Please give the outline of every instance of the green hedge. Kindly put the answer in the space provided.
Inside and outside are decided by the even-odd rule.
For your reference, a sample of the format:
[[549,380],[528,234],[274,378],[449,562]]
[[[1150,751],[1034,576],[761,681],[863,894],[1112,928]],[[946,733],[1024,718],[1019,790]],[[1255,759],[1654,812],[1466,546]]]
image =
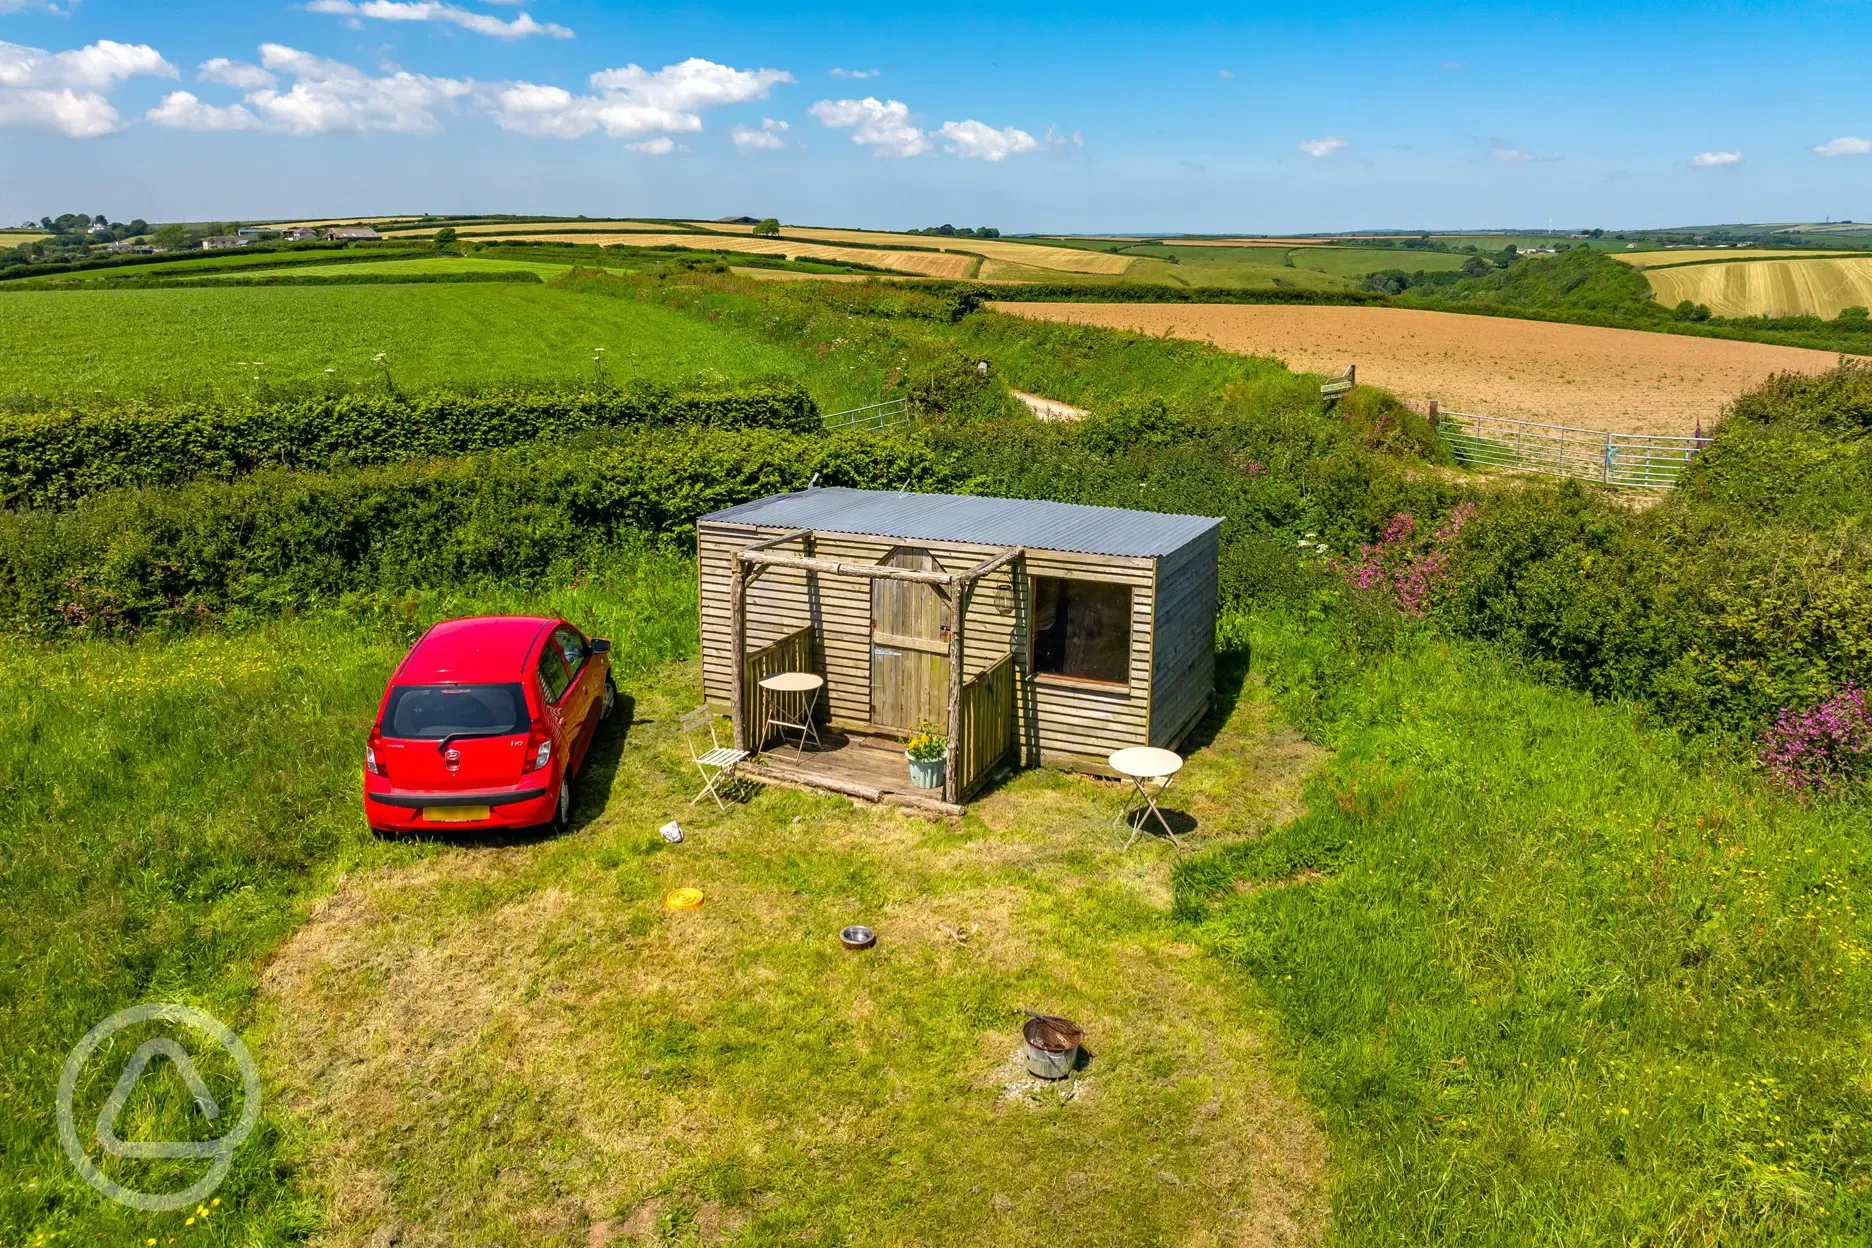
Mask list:
[[801,435],[780,430],[691,428],[590,436],[572,447],[536,443],[493,453],[336,472],[296,473],[275,468],[233,481],[197,481],[177,488],[111,492],[66,510],[0,513],[0,630],[34,636],[138,632],[237,614],[271,614],[331,601],[353,591],[457,586],[474,580],[531,576],[600,557],[608,549],[654,541],[691,543],[695,518],[708,511],[804,486],[816,472],[824,485],[945,489],[960,484],[928,445],[889,435]]
[[0,292],[37,291],[95,291],[99,290],[204,289],[262,286],[327,286],[388,284],[516,283],[537,285],[543,279],[532,270],[511,270],[452,272],[412,272],[406,273],[321,273],[301,274],[274,271],[208,279],[180,277],[115,278],[104,284],[80,282],[75,280],[26,282],[0,286]]
[[197,477],[232,478],[271,465],[305,469],[377,463],[495,449],[541,438],[563,439],[593,428],[666,425],[765,427],[804,432],[820,429],[821,416],[809,393],[791,380],[768,380],[719,386],[672,388],[641,384],[614,390],[352,395],[228,406],[201,404],[0,415],[0,501],[6,506],[64,506],[98,491],[129,486],[172,485]]

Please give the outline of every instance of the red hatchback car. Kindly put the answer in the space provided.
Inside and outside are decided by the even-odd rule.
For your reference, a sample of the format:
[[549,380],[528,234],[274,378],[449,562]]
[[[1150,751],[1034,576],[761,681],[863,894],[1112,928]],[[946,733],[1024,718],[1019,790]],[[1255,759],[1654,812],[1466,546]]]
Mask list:
[[613,712],[618,696],[609,665],[609,641],[589,639],[563,618],[482,617],[439,622],[418,640],[390,679],[364,753],[364,809],[372,830],[388,834],[445,826],[469,829],[550,826],[563,831],[571,809],[571,785],[601,722]]

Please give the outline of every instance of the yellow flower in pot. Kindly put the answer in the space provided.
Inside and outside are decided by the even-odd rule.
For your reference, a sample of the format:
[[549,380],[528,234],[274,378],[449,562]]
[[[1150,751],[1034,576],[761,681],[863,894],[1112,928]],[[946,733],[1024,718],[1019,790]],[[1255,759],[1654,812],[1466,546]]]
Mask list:
[[948,740],[932,722],[924,721],[918,724],[915,731],[906,744],[906,756],[913,785],[922,788],[938,788],[943,784],[948,750]]

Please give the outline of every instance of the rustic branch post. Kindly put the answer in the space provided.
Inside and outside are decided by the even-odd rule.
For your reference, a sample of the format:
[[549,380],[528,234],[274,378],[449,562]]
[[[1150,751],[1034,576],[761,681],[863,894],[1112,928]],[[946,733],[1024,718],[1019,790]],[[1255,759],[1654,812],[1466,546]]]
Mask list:
[[745,661],[747,568],[737,551],[731,570],[731,650],[732,730],[735,749],[748,749],[745,716]]
[[960,717],[965,659],[964,634],[967,601],[973,586],[973,580],[959,578],[953,583],[950,601],[951,625],[949,643],[950,683],[947,709],[948,733],[948,748],[945,767],[944,793],[946,801],[956,804],[960,803],[960,755],[962,743]]

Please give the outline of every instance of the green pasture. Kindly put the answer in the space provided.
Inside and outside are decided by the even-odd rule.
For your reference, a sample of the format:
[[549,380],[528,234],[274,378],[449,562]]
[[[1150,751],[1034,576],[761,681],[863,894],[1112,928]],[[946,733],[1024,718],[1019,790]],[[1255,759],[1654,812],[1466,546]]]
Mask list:
[[[342,274],[408,274],[525,271],[539,273],[543,279],[556,276],[572,267],[573,261],[499,259],[437,255],[411,258],[296,265],[291,268],[292,275]],[[239,271],[202,274],[198,280],[205,282],[243,276]]]
[[1465,254],[1416,249],[1334,246],[1297,248],[1288,253],[1294,266],[1352,280],[1376,272],[1393,269],[1415,272],[1453,271],[1461,268],[1469,257]]
[[1872,1020],[1872,853],[1863,803],[1809,804],[1764,789],[1748,768],[1696,750],[1632,703],[1602,703],[1533,683],[1498,657],[1423,638],[1361,667],[1328,631],[1265,615],[1240,626],[1283,707],[1335,754],[1307,791],[1306,814],[1261,841],[1219,848],[1178,867],[1178,905],[1205,947],[1241,967],[1280,1016],[1305,1091],[1335,1142],[1334,1244],[1840,1244],[1862,1241],[1872,1222],[1872,1094],[1866,1081],[1865,1031]]
[[704,327],[673,311],[632,300],[594,297],[544,286],[482,285],[394,285],[12,293],[0,297],[0,335],[10,346],[0,357],[0,392],[14,408],[166,396],[378,385],[386,369],[394,385],[413,388],[576,383],[593,379],[593,348],[603,347],[609,375],[673,381],[692,377],[802,376],[803,366],[795,357],[731,327]]
[[[208,253],[196,252],[180,258],[48,274],[38,278],[12,279],[16,281],[45,282],[49,281],[105,283],[119,279],[205,275],[212,273],[243,273],[253,269],[296,268],[303,266],[338,266],[340,257],[351,257],[354,263],[363,252],[319,249],[300,251],[252,252],[233,251]],[[386,262],[408,252],[386,251],[382,261],[365,261],[369,263]]]

